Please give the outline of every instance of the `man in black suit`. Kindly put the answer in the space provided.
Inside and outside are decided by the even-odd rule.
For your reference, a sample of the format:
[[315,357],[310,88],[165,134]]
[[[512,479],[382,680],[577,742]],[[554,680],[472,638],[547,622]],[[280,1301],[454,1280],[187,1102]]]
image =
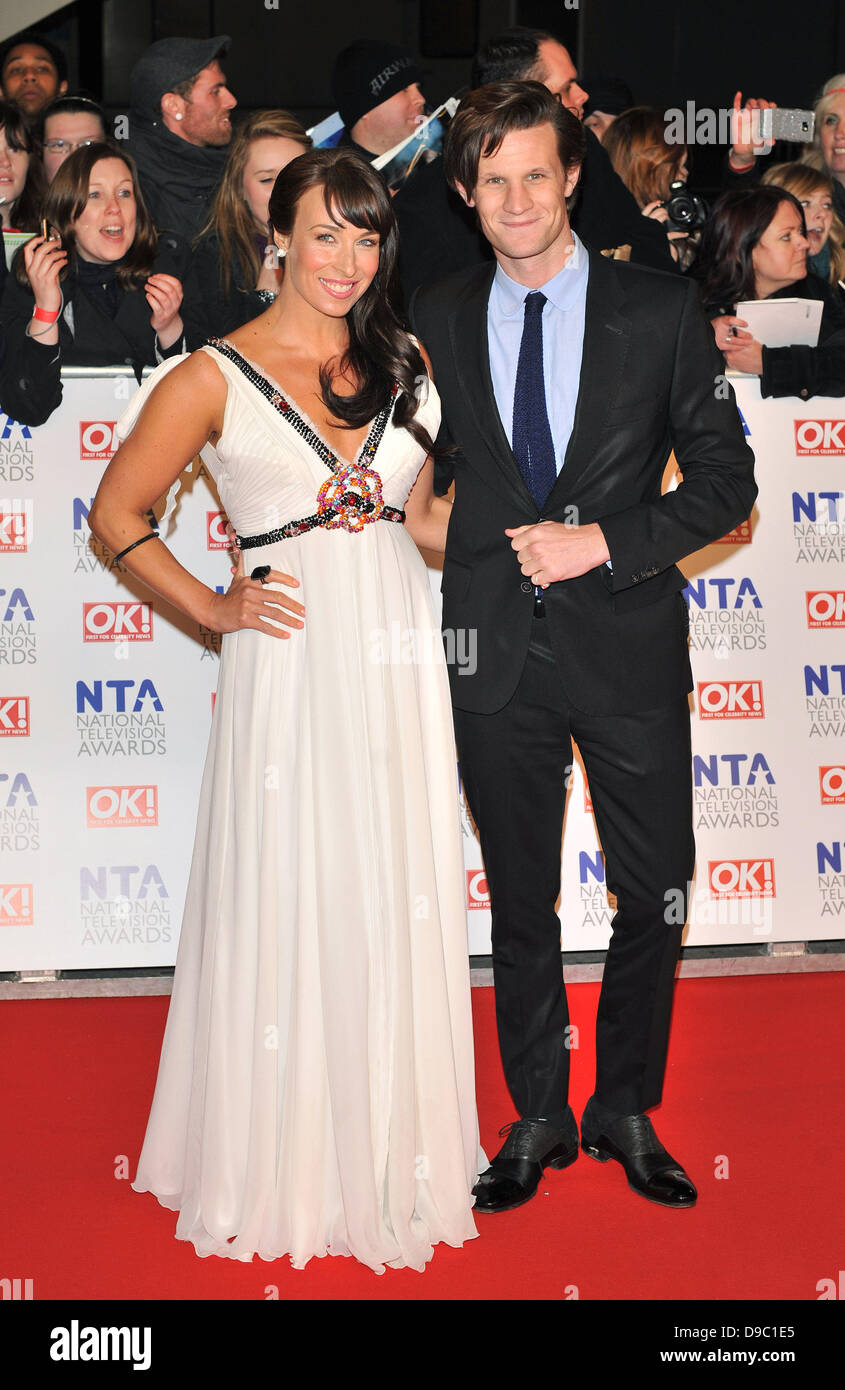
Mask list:
[[[696,1187],[661,1144],[645,1111],[661,1100],[675,970],[683,927],[676,905],[685,901],[693,867],[687,621],[679,561],[746,519],[756,496],[752,462],[735,405],[717,386],[721,364],[692,282],[600,257],[573,236],[566,212],[583,160],[584,138],[580,122],[538,82],[501,82],[470,92],[455,115],[444,155],[446,176],[476,212],[497,259],[418,290],[410,307],[413,326],[431,358],[443,409],[442,443],[452,443],[455,494],[443,570],[443,627],[477,634],[477,666],[450,668],[461,774],[480,835],[491,898],[497,1020],[504,1070],[520,1118],[476,1187],[476,1211],[499,1212],[531,1199],[546,1166],[565,1167],[578,1156],[578,1127],[568,1102],[568,1019],[560,956],[560,845],[572,736],[581,749],[616,905],[598,1012],[596,1088],[582,1117],[581,1146],[596,1158],[621,1161],[632,1187],[651,1200],[679,1208],[694,1204]],[[661,496],[661,478],[672,448],[684,478],[678,489]]]

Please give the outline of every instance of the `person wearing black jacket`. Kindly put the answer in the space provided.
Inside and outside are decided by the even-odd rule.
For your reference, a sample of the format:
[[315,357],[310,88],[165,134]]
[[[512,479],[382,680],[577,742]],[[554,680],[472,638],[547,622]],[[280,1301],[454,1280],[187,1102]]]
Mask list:
[[237,101],[227,87],[219,61],[231,43],[227,34],[206,39],[170,38],[153,43],[134,67],[130,79],[129,149],[137,163],[143,195],[155,225],[176,232],[189,242],[198,236],[209,215],[212,198],[223,175],[232,130],[229,113]]
[[18,251],[0,305],[0,323],[7,346],[7,367],[0,379],[0,406],[25,424],[41,425],[62,401],[61,366],[66,365],[95,366],[130,365],[139,381],[143,368],[181,352],[200,330],[193,321],[196,300],[189,249],[175,234],[156,232],[139,192],[134,164],[121,148],[104,142],[84,147],[68,157],[55,177],[43,206],[51,237],[34,236]]
[[[37,345],[28,339],[22,345],[14,336],[11,340],[4,325],[0,320],[0,411],[10,419],[25,424],[33,424],[42,422],[31,417],[33,406],[31,382],[33,371],[37,369]],[[5,257],[0,254],[0,305],[3,300],[10,277],[6,265]]]
[[[532,1199],[546,1166],[564,1169],[578,1156],[578,1125],[568,1100],[569,1048],[558,916],[561,835],[573,736],[584,759],[615,908],[596,1028],[596,1087],[581,1120],[581,1146],[595,1158],[619,1160],[633,1189],[651,1201],[682,1209],[697,1200],[694,1184],[660,1142],[645,1112],[661,1100],[674,976],[686,909],[667,915],[667,902],[684,900],[694,861],[688,692],[692,687],[680,561],[748,517],[756,496],[752,452],[745,442],[732,393],[723,399],[712,388],[718,357],[692,285],[676,276],[603,258],[571,234],[565,205],[578,177],[584,131],[538,82],[504,82],[476,89],[461,105],[447,137],[444,159],[449,181],[474,203],[497,260],[422,288],[410,304],[412,328],[429,354],[442,408],[441,443],[454,445],[454,501],[443,566],[443,629],[474,634],[477,650],[471,674],[449,663],[461,776],[478,830],[492,904],[492,947],[497,1020],[504,1072],[519,1119],[475,1188],[476,1212],[501,1213]],[[684,482],[662,496],[661,480],[672,447]]]
[[[724,193],[714,206],[710,219],[704,228],[698,257],[690,272],[699,281],[703,304],[728,367],[759,376],[762,397],[845,396],[845,308],[838,290],[806,270],[808,243],[802,206],[792,193],[773,184]],[[817,346],[797,345],[774,348],[762,346],[747,329],[747,322],[736,315],[737,302],[768,298],[821,299],[824,305]]]

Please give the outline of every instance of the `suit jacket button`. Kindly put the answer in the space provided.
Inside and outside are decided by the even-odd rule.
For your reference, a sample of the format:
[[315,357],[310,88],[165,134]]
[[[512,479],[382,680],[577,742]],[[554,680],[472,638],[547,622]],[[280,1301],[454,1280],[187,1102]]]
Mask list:
[[533,585],[528,581],[523,581],[520,585],[521,591],[524,593],[529,593],[533,592]]

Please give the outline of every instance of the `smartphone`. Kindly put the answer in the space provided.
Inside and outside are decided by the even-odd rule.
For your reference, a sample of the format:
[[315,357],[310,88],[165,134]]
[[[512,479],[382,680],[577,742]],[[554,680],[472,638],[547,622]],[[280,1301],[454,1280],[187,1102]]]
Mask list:
[[775,141],[782,140],[800,143],[811,143],[814,132],[814,112],[809,110],[775,107],[757,111],[760,121],[760,135],[762,139]]

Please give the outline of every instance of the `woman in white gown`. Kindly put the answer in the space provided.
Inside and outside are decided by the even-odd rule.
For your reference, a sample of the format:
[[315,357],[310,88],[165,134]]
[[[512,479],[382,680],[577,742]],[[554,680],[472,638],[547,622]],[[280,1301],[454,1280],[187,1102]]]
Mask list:
[[[281,171],[270,202],[271,228],[286,267],[280,294],[262,316],[192,355],[164,363],[143,386],[120,426],[124,441],[105,473],[90,514],[92,528],[148,585],[194,619],[225,635],[174,983],[152,1108],[134,1185],[179,1213],[176,1232],[202,1255],[272,1259],[286,1254],[299,1269],[314,1255],[350,1254],[380,1273],[386,1265],[423,1270],[439,1241],[456,1247],[475,1235],[471,1189],[486,1161],[478,1146],[459,808],[448,680],[426,570],[415,544],[443,550],[450,505],[433,495],[430,449],[439,424],[439,401],[417,343],[403,331],[390,306],[396,254],[395,218],[381,180],[354,151],[309,151]],[[161,540],[146,534],[144,515],[201,448],[240,542],[242,564],[226,595],[217,594],[185,571]]]

